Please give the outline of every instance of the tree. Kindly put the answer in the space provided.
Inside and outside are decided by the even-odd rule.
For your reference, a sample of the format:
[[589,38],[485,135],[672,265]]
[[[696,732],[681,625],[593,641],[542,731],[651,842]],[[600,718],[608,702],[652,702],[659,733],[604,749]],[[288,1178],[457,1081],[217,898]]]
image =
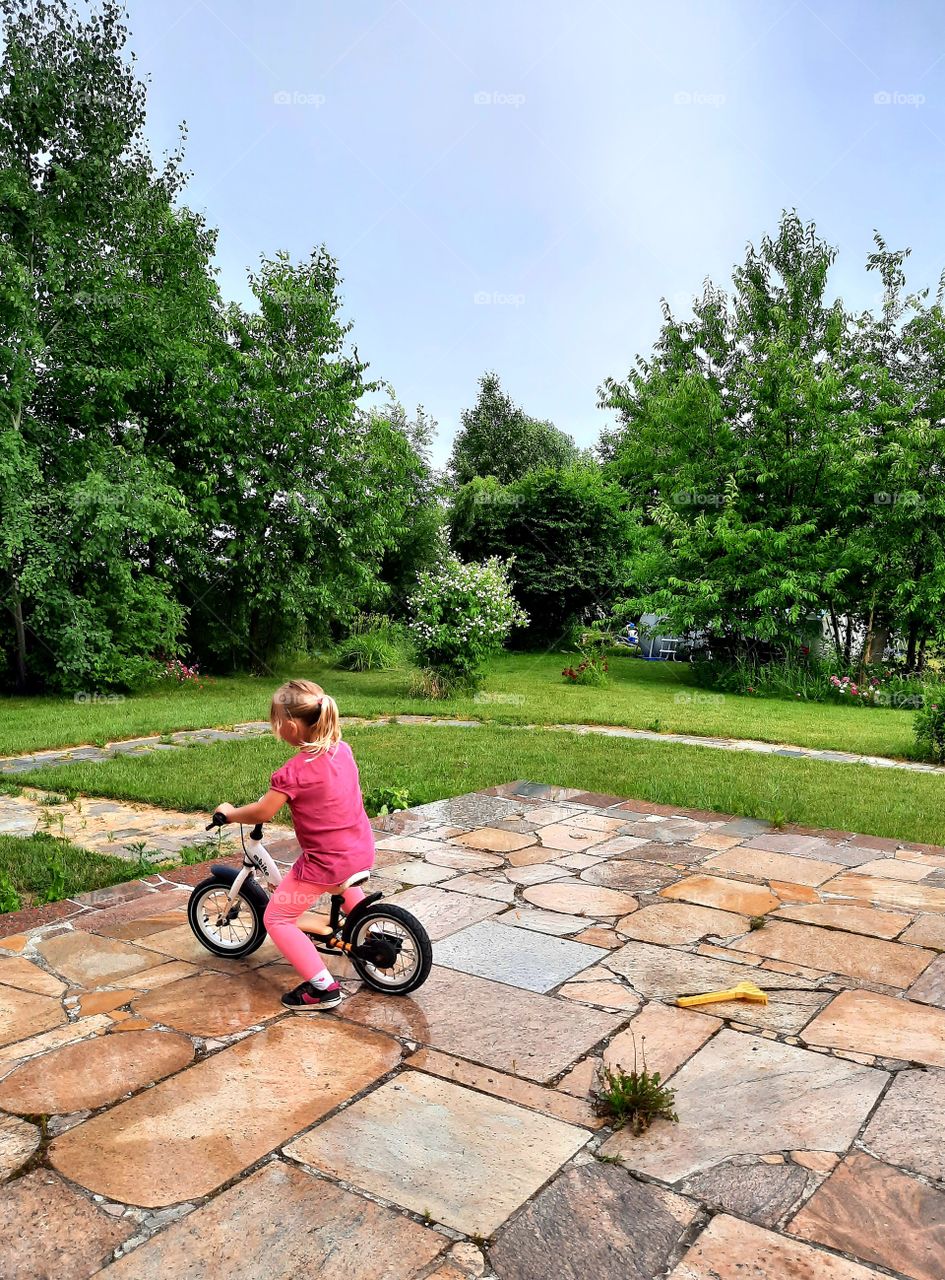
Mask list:
[[606,613],[625,582],[627,557],[637,535],[626,510],[626,497],[619,484],[605,479],[598,464],[586,462],[532,471],[505,487],[492,478],[472,480],[457,493],[451,513],[452,544],[460,555],[468,559],[497,556],[509,560],[509,573],[515,596],[530,617],[530,640],[544,643],[559,641],[573,625],[595,612]]
[[617,410],[621,424],[605,444],[609,470],[624,486],[649,532],[633,562],[626,610],[667,615],[674,630],[709,630],[715,649],[746,647],[763,653],[794,644],[807,619],[836,597],[848,575],[845,545],[851,517],[863,500],[859,466],[863,449],[845,370],[845,315],[839,303],[827,303],[825,286],[834,251],[794,214],[787,214],[775,238],[766,237],[735,272],[732,297],[708,284],[691,320],[679,321],[669,311],[653,359],[639,361],[626,382],[606,382],[601,403]]
[[119,5],[107,0],[85,20],[75,15],[63,0],[1,0],[7,35],[0,74],[0,466],[4,523],[0,552],[14,684],[23,689],[29,681],[70,688],[127,683],[139,677],[156,651],[174,652],[183,622],[169,566],[156,552],[161,543],[181,539],[190,522],[167,460],[147,444],[156,419],[153,410],[169,380],[195,368],[188,341],[212,313],[216,291],[207,267],[213,240],[197,217],[172,206],[182,181],[177,154],[157,173],[143,141],[144,91],[124,57],[125,34]]
[[[334,621],[351,616],[369,591],[385,544],[386,516],[381,499],[383,480],[370,453],[378,434],[371,421],[356,411],[361,396],[372,385],[364,381],[365,366],[347,341],[351,325],[340,317],[338,266],[324,248],[318,248],[303,263],[293,264],[285,253],[265,260],[249,280],[259,308],[249,313],[234,305],[228,310],[229,338],[235,362],[232,402],[225,410],[225,430],[203,441],[205,452],[194,469],[198,489],[204,490],[203,537],[180,551],[182,576],[191,585],[189,599],[193,645],[214,662],[268,669],[278,652],[303,648],[310,639],[325,635]],[[210,463],[214,474],[203,479]]]
[[437,424],[419,407],[412,422],[401,405],[393,403],[382,410],[372,410],[368,415],[368,457],[376,473],[376,491],[385,493],[382,508],[387,527],[376,583],[376,594],[369,603],[402,617],[419,574],[433,567],[441,557],[442,534],[446,519],[442,479],[430,465],[430,449]]
[[461,414],[461,426],[454,442],[449,468],[454,483],[460,486],[478,477],[493,476],[504,484],[519,478],[535,467],[558,467],[575,460],[579,453],[572,439],[549,423],[530,418],[502,389],[498,375],[486,372],[480,380],[478,398],[475,406]]

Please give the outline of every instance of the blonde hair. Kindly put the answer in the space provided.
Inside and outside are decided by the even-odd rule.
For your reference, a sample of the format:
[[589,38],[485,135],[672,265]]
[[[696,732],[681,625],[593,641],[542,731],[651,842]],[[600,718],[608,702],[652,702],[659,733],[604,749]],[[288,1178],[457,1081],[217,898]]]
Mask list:
[[319,754],[335,746],[341,738],[340,720],[336,702],[317,684],[308,680],[290,680],[282,685],[273,696],[270,709],[270,722],[274,732],[278,735],[280,726],[288,720],[295,720],[305,726],[306,736],[301,745],[303,750],[312,754]]

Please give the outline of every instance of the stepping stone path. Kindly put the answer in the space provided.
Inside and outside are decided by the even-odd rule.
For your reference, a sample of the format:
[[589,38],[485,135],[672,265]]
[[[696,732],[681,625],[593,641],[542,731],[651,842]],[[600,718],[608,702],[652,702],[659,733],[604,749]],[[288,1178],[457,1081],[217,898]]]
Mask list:
[[[0,1276],[20,1280],[46,1274],[138,1280],[216,1273],[237,1240],[240,1271],[261,1279],[334,1271],[357,1280],[545,1280],[749,1280],[941,1280],[945,1243],[945,1176],[940,1123],[945,1097],[945,850],[850,834],[773,831],[765,824],[533,783],[514,783],[376,819],[379,884],[426,923],[435,944],[430,980],[406,999],[363,989],[344,960],[335,961],[346,997],[337,1012],[303,1020],[284,1013],[278,997],[296,978],[269,941],[245,963],[212,956],[195,941],[184,916],[190,886],[206,874],[201,865],[139,879],[105,892],[2,918],[0,944]],[[643,1135],[615,1128],[593,1103],[601,1068],[629,1070],[643,1062],[674,1090],[678,1123],[658,1118]],[[132,831],[195,823],[191,816],[88,801],[83,840],[104,839],[104,823]],[[675,997],[749,981],[763,987],[770,1001],[680,1008]],[[293,838],[273,832],[273,847],[283,864],[297,855]]]

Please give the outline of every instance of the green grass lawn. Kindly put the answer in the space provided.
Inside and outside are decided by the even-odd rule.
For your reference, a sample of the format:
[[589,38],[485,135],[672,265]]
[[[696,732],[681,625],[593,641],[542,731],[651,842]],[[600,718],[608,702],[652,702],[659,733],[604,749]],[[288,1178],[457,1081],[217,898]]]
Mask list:
[[[0,916],[7,911],[28,907],[39,903],[67,898],[77,893],[91,891],[127,881],[135,876],[137,869],[135,863],[82,849],[65,840],[43,833],[25,837],[0,834]],[[154,869],[149,866],[144,873]]]
[[343,715],[433,714],[514,724],[541,723],[597,723],[714,736],[748,738],[879,755],[906,757],[912,742],[912,712],[715,694],[695,688],[688,664],[648,662],[622,657],[610,661],[611,683],[603,689],[566,685],[559,672],[574,657],[562,654],[506,654],[492,661],[483,690],[478,695],[433,703],[407,696],[409,673],[405,670],[354,674],[311,663],[301,663],[270,678],[243,676],[219,679],[201,689],[175,685],[154,689],[114,703],[48,698],[0,698],[0,754],[96,742],[267,718],[270,692],[291,674],[316,679],[336,697]]
[[[415,804],[517,779],[573,786],[663,803],[945,845],[945,811],[942,804],[944,780],[940,776],[686,746],[489,726],[470,730],[414,726],[353,729],[347,736],[359,762],[364,790],[386,785],[407,788]],[[25,776],[45,787],[208,812],[222,799],[241,804],[265,792],[270,774],[288,757],[289,749],[269,737],[135,757],[119,757],[106,763],[70,765]]]

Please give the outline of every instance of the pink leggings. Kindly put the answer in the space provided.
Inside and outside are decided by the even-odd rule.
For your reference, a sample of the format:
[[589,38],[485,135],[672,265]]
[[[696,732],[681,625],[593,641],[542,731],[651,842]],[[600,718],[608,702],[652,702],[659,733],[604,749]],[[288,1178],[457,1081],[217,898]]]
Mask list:
[[[269,935],[283,955],[296,969],[303,981],[311,981],[328,969],[309,937],[295,924],[298,917],[310,909],[322,894],[335,892],[337,886],[323,886],[304,881],[292,870],[285,877],[270,899],[264,918]],[[343,890],[344,912],[349,913],[366,895],[358,885]]]

